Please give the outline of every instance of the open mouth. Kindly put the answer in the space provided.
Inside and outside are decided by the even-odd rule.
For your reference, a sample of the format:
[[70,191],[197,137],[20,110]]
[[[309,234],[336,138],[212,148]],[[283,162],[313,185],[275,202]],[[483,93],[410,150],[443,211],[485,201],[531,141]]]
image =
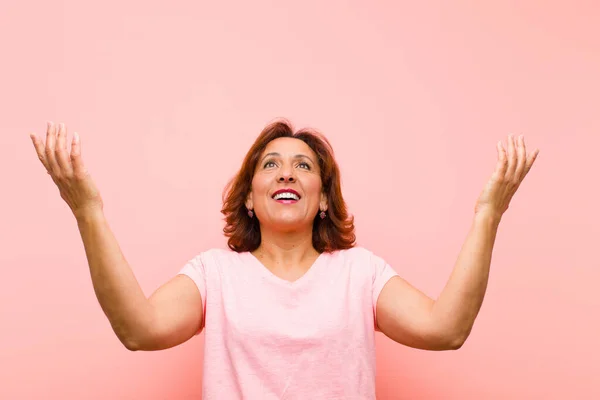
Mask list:
[[290,190],[282,190],[277,192],[273,195],[273,199],[278,202],[284,204],[292,204],[297,202],[300,200],[300,196],[297,192]]

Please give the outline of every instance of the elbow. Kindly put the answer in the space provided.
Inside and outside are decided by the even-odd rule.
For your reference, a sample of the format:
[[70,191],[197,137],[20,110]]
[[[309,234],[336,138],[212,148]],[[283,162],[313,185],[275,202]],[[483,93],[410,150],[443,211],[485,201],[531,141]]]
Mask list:
[[466,340],[466,338],[456,338],[449,342],[447,350],[457,350],[461,348],[465,342]]
[[127,350],[132,351],[137,351],[142,350],[142,349],[138,341],[131,339],[133,338],[118,336],[118,338],[121,343]]
[[149,330],[140,326],[126,326],[123,324],[119,325],[115,324],[112,324],[113,330],[115,334],[120,342],[127,350],[132,351],[136,351],[145,350],[147,339],[146,335],[142,336],[142,333]]
[[457,350],[459,349],[463,346],[467,339],[470,333],[470,329],[466,330],[464,330],[450,336],[448,344],[448,350]]
[[122,342],[125,348],[130,351],[137,351],[141,349],[134,343],[132,342]]

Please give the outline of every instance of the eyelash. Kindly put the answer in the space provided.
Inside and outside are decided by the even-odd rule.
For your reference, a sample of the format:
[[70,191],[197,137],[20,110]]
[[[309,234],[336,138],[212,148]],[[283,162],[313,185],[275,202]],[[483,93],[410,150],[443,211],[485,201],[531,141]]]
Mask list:
[[[309,170],[311,169],[309,164],[305,162],[300,162],[300,165],[304,164],[305,166],[306,164],[306,169]],[[275,162],[273,161],[267,161],[263,166],[263,168],[264,168],[268,167],[266,166],[272,163],[275,164]]]

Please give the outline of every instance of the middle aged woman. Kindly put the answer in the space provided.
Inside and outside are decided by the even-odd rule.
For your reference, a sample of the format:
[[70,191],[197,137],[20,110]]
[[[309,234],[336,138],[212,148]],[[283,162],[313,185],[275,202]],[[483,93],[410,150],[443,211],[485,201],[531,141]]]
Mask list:
[[203,398],[211,399],[251,398],[256,399],[360,399],[375,399],[375,329],[403,345],[430,350],[459,349],[470,333],[485,294],[495,238],[502,215],[539,153],[538,149],[527,155],[523,137],[508,136],[508,155],[501,142],[497,142],[498,164],[476,203],[472,225],[449,280],[439,297],[434,301],[400,277],[384,259],[355,244],[353,219],[347,212],[340,185],[340,172],[328,140],[316,130],[304,129],[295,133],[290,123],[282,119],[267,125],[244,158],[241,169],[225,190],[223,206],[229,249],[209,249],[190,259],[172,279],[146,298],[119,248],[102,213],[103,201],[83,165],[79,141],[74,139],[70,158],[66,157],[66,130],[62,124],[55,140],[56,129],[49,125],[46,147],[32,134],[39,157],[76,217],[86,251],[96,295],[119,339],[131,350],[158,350],[176,346],[205,330]]

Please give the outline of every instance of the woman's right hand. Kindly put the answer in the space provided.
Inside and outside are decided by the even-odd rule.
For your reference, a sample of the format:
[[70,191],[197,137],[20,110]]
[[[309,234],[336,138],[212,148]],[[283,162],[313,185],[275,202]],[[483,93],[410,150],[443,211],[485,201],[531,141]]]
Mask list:
[[70,155],[67,148],[67,132],[64,123],[57,125],[48,121],[46,141],[45,145],[34,133],[30,134],[39,159],[59,189],[60,194],[77,218],[87,213],[103,209],[103,202],[98,189],[84,165],[81,155],[81,146],[79,136],[75,133],[72,142]]

